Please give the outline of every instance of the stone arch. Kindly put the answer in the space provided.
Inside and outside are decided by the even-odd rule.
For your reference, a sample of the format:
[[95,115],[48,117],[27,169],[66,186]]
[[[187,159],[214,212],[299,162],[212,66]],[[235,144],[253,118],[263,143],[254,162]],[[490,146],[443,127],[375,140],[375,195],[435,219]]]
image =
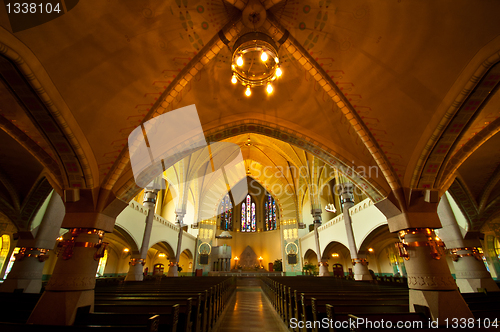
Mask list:
[[[13,137],[25,143],[24,147],[50,171],[51,184],[58,190],[65,187],[93,188],[99,175],[97,162],[87,140],[78,128],[74,128],[71,124],[77,122],[71,112],[38,59],[26,45],[4,28],[0,26],[0,62],[14,66],[18,76],[22,76],[22,81],[26,80],[35,97],[40,100],[42,112],[38,114],[44,121],[39,120],[38,124],[43,123],[40,132],[50,131],[56,128],[72,148],[68,149],[65,144],[51,144],[56,152],[66,162],[59,165],[53,158],[43,151],[37,143],[25,134],[10,126],[6,130]],[[75,173],[71,167],[77,167],[81,176],[68,176],[69,173]]]
[[316,252],[314,250],[310,249],[308,249],[304,254],[303,258],[304,266],[307,262],[309,264],[318,265],[318,261]]
[[183,268],[181,272],[192,272],[194,264],[194,257],[190,249],[184,249],[181,253],[179,261],[179,265]]
[[351,265],[351,261],[350,252],[347,246],[341,242],[335,241],[331,241],[325,248],[322,255],[322,260],[328,262],[328,269],[332,271],[332,266],[337,263],[342,265],[344,273],[348,271],[347,270]]
[[166,254],[166,258],[170,260],[174,259],[175,257],[175,252],[172,246],[166,240],[162,240],[157,242],[152,245],[151,244],[149,249],[152,249],[153,247],[159,251],[163,252]]
[[124,240],[125,243],[129,245],[129,249],[133,252],[138,252],[139,250],[137,242],[129,231],[123,227],[119,225],[115,224],[114,228],[113,233],[120,237]]

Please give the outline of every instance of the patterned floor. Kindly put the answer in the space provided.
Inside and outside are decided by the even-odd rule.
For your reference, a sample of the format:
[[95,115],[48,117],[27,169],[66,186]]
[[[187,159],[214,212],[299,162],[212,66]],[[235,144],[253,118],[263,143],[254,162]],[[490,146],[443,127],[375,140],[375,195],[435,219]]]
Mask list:
[[236,331],[253,332],[283,332],[288,331],[286,326],[281,320],[269,301],[262,291],[260,285],[260,280],[252,278],[238,278],[237,291],[231,302],[221,318],[220,318],[215,331],[220,332],[232,332]]

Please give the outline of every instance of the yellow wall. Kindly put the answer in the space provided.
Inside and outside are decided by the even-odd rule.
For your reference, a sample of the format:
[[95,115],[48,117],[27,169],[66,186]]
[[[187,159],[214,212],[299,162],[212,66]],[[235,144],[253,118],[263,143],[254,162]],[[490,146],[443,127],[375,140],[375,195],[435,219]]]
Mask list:
[[263,259],[262,264],[267,271],[269,262],[273,262],[277,259],[282,259],[280,231],[278,230],[273,231],[250,233],[232,232],[233,239],[229,240],[218,240],[218,246],[225,244],[231,246],[232,252],[231,268],[234,268],[234,257],[236,256],[240,257],[242,253],[247,246],[250,246],[258,257],[262,256]]

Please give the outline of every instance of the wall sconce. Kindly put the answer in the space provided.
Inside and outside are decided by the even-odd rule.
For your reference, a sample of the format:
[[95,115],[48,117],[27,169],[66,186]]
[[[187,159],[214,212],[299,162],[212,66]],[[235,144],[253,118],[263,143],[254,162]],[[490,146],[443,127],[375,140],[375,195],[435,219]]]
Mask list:
[[235,269],[238,269],[238,263],[239,259],[236,255],[236,257],[234,257],[235,265]]
[[121,258],[124,258],[131,254],[130,251],[130,249],[128,248],[124,248],[122,253]]
[[332,253],[332,257],[337,258],[339,257],[339,254],[337,253]]
[[373,248],[369,248],[368,250],[371,254],[372,252],[373,254],[374,250]]
[[167,257],[166,256],[166,254],[164,253],[160,253],[158,256],[158,257],[163,258]]

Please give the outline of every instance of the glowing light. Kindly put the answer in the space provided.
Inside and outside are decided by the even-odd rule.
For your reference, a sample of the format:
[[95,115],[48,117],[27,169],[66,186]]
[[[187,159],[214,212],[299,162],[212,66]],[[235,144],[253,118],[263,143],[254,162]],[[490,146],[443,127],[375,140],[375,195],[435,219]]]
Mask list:
[[273,92],[273,88],[271,84],[269,82],[267,85],[267,89],[266,89],[268,94],[271,94]]
[[241,55],[237,60],[237,65],[241,67],[243,64],[243,59]]
[[251,91],[250,86],[247,86],[247,88],[245,92],[245,94],[246,96],[250,96],[251,95]]
[[279,66],[276,70],[276,75],[277,77],[281,77],[282,75],[282,71]]
[[274,59],[276,64],[280,63],[279,62],[279,58],[278,57],[274,57],[276,58]]
[[62,241],[63,239],[63,237],[61,236],[57,238],[57,241]]
[[166,254],[164,253],[161,253],[157,256],[164,258],[162,257],[166,257]]
[[337,253],[332,253],[332,257],[339,257],[339,254]]
[[262,52],[261,56],[261,60],[264,62],[268,60],[268,56],[266,52]]
[[237,83],[237,79],[235,75],[233,75],[231,81],[234,85],[235,84]]
[[124,248],[123,251],[124,252],[126,253],[130,251],[129,250],[128,248]]
[[369,252],[373,252],[375,250],[373,248],[369,248],[368,250]]

